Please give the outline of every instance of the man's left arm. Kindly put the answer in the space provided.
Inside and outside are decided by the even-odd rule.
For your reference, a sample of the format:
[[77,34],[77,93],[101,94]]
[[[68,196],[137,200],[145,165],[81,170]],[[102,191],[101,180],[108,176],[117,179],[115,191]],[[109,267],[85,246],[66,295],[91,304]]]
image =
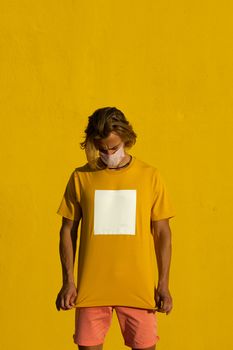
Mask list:
[[172,308],[172,298],[169,291],[169,275],[171,259],[172,248],[171,235],[171,230],[169,224],[169,219],[163,219],[161,220],[152,221],[152,233],[154,241],[154,246],[156,255],[158,270],[158,285],[155,291],[155,300],[158,307],[158,312],[166,312],[166,314],[169,314]]

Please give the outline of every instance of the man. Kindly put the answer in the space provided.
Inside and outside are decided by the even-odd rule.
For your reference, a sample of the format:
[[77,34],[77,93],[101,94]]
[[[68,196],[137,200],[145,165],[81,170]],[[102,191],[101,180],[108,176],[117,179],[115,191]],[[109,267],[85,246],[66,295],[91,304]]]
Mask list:
[[[89,120],[86,130],[86,140],[81,144],[85,149],[88,162],[85,166],[75,169],[70,176],[63,198],[57,213],[63,216],[60,234],[60,252],[63,276],[63,284],[56,301],[57,310],[68,310],[75,307],[75,333],[72,337],[81,350],[102,350],[104,338],[110,325],[113,311],[115,308],[126,345],[134,349],[154,350],[158,341],[156,312],[170,314],[172,307],[172,298],[169,291],[169,272],[171,256],[171,232],[168,220],[175,215],[159,170],[124,151],[135,143],[136,135],[122,112],[114,107],[107,107],[95,111]],[[78,225],[82,218],[79,254],[77,289],[74,280],[73,269],[75,257]],[[155,253],[156,255],[159,275],[157,289],[155,285]],[[96,157],[95,150],[99,151],[100,157]]]

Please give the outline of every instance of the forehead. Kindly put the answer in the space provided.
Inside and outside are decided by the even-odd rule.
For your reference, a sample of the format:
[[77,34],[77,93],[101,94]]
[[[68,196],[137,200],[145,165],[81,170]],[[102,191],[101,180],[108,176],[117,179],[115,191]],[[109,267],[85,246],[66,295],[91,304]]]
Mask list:
[[100,147],[101,146],[107,145],[109,147],[113,147],[117,145],[123,141],[121,140],[120,136],[113,132],[111,132],[108,137],[102,139],[97,141],[97,143]]

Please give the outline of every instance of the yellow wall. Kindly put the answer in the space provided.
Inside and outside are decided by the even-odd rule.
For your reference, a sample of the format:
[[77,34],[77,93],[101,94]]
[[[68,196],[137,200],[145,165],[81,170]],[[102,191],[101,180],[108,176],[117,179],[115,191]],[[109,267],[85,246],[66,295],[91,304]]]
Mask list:
[[[72,339],[74,310],[57,312],[54,301],[61,286],[61,270],[58,247],[61,218],[56,214],[68,177],[73,169],[86,161],[84,152],[79,147],[89,115],[98,107],[115,106],[123,110],[139,137],[130,153],[159,168],[164,177],[176,210],[176,218],[171,220],[173,247],[170,275],[170,289],[174,305],[171,315],[158,314],[158,327],[160,338],[157,348],[167,350],[212,350],[232,348],[232,236],[232,125],[233,99],[232,8],[229,1],[118,1],[23,1],[18,2],[2,1],[0,10],[1,86],[1,194],[0,271],[1,275],[0,304],[1,335],[0,344],[1,350],[59,350],[77,348]],[[125,348],[115,313],[113,323],[105,341],[105,349],[117,350]]]

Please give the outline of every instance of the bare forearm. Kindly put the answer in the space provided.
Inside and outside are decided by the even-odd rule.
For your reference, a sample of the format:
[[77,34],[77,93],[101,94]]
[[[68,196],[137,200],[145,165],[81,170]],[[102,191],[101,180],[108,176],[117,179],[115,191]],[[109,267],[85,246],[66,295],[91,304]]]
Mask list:
[[171,239],[171,233],[172,232],[168,231],[165,233],[160,232],[160,234],[159,235],[155,235],[154,242],[157,261],[159,278],[158,279],[158,286],[163,286],[168,287],[169,281],[169,274],[171,259],[172,248]]
[[76,245],[76,241],[72,235],[72,232],[68,229],[61,229],[60,234],[60,238],[59,249],[61,264],[62,266],[63,284],[69,282],[74,282],[74,265],[75,255]]

